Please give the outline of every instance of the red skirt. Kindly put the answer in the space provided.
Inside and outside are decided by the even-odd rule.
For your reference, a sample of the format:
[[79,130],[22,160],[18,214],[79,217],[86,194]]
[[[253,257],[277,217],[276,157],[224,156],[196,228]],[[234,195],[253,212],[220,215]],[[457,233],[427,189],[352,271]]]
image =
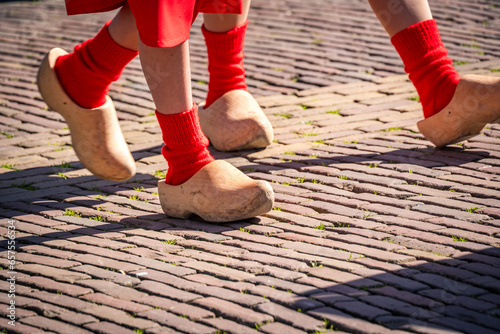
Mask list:
[[199,13],[242,14],[242,4],[241,0],[130,0],[126,1],[122,0],[65,0],[68,15],[103,12],[113,10],[122,6],[128,2],[135,18],[138,31],[142,42],[148,46],[155,47],[172,47],[180,44],[188,39],[191,26]]

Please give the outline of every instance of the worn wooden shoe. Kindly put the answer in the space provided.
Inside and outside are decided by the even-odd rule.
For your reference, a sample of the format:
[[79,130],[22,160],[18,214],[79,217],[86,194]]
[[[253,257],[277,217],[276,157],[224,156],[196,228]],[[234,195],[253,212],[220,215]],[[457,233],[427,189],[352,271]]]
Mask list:
[[169,216],[179,218],[189,218],[193,213],[210,222],[226,222],[249,218],[268,212],[272,209],[274,202],[274,194],[270,184],[264,181],[254,181],[229,163],[221,160],[215,160],[205,166],[183,184],[175,186],[166,184],[164,180],[158,182],[158,188],[160,201],[163,211]]
[[232,151],[255,148],[262,148],[267,146],[273,141],[273,130],[271,124],[262,110],[251,94],[243,90],[234,90],[225,94],[205,109],[201,104],[199,108],[199,117],[202,130],[209,139],[213,147],[220,151]]
[[112,100],[107,95],[105,104],[98,108],[92,109],[86,109],[79,106],[66,94],[57,77],[54,67],[58,57],[68,53],[61,49],[55,47],[47,54],[43,60],[38,73],[37,82],[42,97],[49,107],[63,116],[67,123],[71,134],[73,147],[82,164],[95,175],[104,179],[120,181],[126,180],[134,176],[136,168],[135,163],[122,134]]
[[487,123],[500,123],[500,78],[475,75],[466,75],[459,82],[453,98],[448,105],[438,113],[417,123],[417,126],[424,137],[438,147],[456,143],[466,140],[479,134]]

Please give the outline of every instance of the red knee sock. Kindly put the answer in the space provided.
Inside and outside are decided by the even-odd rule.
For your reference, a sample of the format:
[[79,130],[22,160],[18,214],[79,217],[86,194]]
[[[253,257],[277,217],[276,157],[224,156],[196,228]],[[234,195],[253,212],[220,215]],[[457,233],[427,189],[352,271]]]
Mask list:
[[203,133],[200,126],[198,116],[197,107],[195,104],[192,109],[183,112],[178,114],[165,115],[156,111],[156,115],[162,132],[165,145],[162,149],[162,153],[168,163],[169,167],[166,177],[166,184],[177,185],[182,184],[190,178],[203,167],[214,160],[207,148],[209,142]]
[[99,107],[104,104],[111,82],[116,81],[120,76],[124,68],[133,58],[137,56],[138,52],[124,48],[116,43],[111,37],[108,30],[109,21],[95,37],[75,47],[73,53],[59,57],[56,62],[55,69],[60,82],[68,95],[80,106],[84,108],[90,109]]
[[245,23],[227,32],[221,33],[217,33],[206,30],[205,26],[202,26],[202,30],[205,40],[207,46],[208,56],[209,88],[206,100],[206,108],[227,92],[238,89],[246,90],[247,86],[245,80],[245,71],[243,65],[244,52],[243,54],[245,33],[248,23],[248,19]]
[[405,70],[416,88],[422,105],[425,119],[437,113],[447,106],[451,100],[455,92],[456,87],[460,79],[459,75],[453,67],[451,58],[447,57],[448,51],[444,46],[439,33],[435,20],[427,20],[411,26],[399,32],[392,37],[391,41],[401,57],[405,66]]

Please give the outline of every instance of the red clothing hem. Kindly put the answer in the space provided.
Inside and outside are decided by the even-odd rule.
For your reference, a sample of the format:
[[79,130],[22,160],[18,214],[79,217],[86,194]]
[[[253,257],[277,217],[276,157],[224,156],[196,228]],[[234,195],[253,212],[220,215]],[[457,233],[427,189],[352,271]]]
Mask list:
[[176,0],[130,0],[126,1],[122,0],[65,0],[68,15],[103,12],[116,9],[128,2],[135,18],[137,27],[141,41],[148,46],[153,47],[173,47],[182,43],[188,39],[192,23],[200,12],[207,13],[234,14],[242,14],[242,0],[186,0],[182,1]]

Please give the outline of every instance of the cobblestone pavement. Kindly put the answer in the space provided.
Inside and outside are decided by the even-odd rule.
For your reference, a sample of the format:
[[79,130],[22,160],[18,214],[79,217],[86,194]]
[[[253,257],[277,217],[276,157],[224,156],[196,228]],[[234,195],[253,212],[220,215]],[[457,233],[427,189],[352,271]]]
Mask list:
[[[272,181],[277,200],[273,211],[259,218],[221,225],[165,217],[159,205],[156,183],[168,168],[161,155],[161,135],[154,116],[154,108],[137,60],[133,61],[111,91],[124,133],[137,162],[138,174],[128,182],[105,181],[91,175],[76,159],[66,125],[58,114],[46,109],[33,82],[42,55],[53,46],[69,48],[94,34],[111,13],[67,18],[61,1],[0,2],[0,226],[1,238],[0,328],[9,333],[170,333],[256,333],[344,332],[359,333],[496,333],[500,332],[500,125],[489,125],[481,136],[438,151],[418,133],[415,124],[421,117],[421,106],[396,54],[365,1],[288,0],[280,1],[254,0],[246,48],[249,86],[273,123],[276,141],[267,149],[229,154],[212,151],[217,158],[225,159],[253,178]],[[461,73],[500,75],[500,1],[435,1],[430,2],[446,43]],[[204,45],[197,20],[191,36],[193,83],[196,100],[204,99],[207,77]],[[15,299],[15,327],[9,325],[9,304]],[[11,227],[15,228],[15,254],[8,252]],[[15,268],[9,268],[8,257],[15,255]]]

